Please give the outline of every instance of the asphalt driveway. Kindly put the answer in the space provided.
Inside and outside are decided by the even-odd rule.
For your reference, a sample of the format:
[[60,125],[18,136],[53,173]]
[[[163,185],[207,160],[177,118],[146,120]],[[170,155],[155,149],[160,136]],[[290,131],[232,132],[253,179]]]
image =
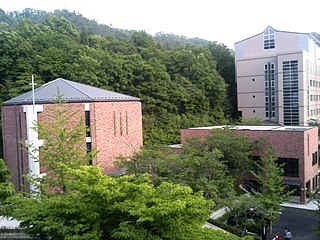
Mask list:
[[315,228],[320,225],[319,221],[319,217],[315,216],[316,211],[296,208],[288,207],[284,207],[284,208],[279,221],[273,226],[273,233],[280,232],[282,238],[285,226],[290,229],[293,236],[292,240],[320,240],[320,236],[315,232]]

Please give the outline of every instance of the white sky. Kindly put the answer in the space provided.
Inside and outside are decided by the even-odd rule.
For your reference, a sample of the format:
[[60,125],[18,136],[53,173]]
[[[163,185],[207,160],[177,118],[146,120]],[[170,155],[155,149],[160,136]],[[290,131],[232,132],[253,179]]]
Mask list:
[[55,9],[65,9],[79,13],[88,18],[107,25],[123,29],[144,30],[152,35],[157,32],[172,33],[178,35],[183,35],[189,37],[197,37],[212,41],[216,41],[224,44],[234,50],[234,43],[261,32],[269,25],[277,30],[310,33],[308,32],[316,32],[320,33],[320,0],[314,0],[209,0],[94,0],[1,0],[0,8],[7,12],[16,10],[20,11],[25,8],[31,8],[39,10],[52,11]]

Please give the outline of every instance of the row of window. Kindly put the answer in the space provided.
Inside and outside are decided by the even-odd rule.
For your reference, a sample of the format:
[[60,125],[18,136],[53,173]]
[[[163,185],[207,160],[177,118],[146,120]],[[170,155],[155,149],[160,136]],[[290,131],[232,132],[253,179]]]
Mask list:
[[312,80],[309,81],[309,86],[312,87],[320,88],[320,81]]
[[311,116],[316,116],[320,114],[320,109],[318,108],[319,109],[314,109],[309,111],[308,109],[308,117]]
[[266,111],[265,114],[266,118],[273,117],[274,118],[276,116],[275,111],[272,111],[270,117],[269,115],[269,111]]
[[[284,171],[282,175],[285,176],[295,177],[299,177],[299,159],[293,158],[278,158],[277,160],[277,164],[283,166],[283,169]],[[257,173],[262,170],[255,164],[253,164],[250,166],[250,170]],[[260,156],[251,156],[250,158],[258,164],[261,164],[262,162],[262,161]]]
[[290,61],[284,61],[282,65],[283,67],[283,88],[284,92],[283,96],[284,116],[284,124],[287,125],[298,125],[299,123],[299,97],[298,90],[299,92],[298,85],[298,62],[297,60],[294,60]]
[[299,159],[291,158],[278,158],[277,162],[282,165],[283,163],[283,169],[284,171],[283,176],[299,177]]
[[320,95],[308,95],[308,101],[320,101]]
[[275,111],[275,64],[273,63],[268,63],[264,65],[264,69],[265,89],[265,116],[268,118],[272,118],[276,116]]
[[306,60],[306,71],[311,74],[316,75],[319,73],[320,73],[320,67],[317,63],[316,66],[314,62],[309,63],[309,60]]

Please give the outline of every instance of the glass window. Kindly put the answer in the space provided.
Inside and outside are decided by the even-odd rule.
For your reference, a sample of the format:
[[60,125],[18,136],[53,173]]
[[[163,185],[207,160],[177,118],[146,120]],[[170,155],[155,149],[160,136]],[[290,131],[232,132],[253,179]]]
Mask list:
[[318,163],[318,152],[317,151],[313,153],[312,154],[312,164],[313,166]]
[[284,176],[299,177],[299,160],[294,158],[278,158],[278,164],[283,164],[284,173],[283,174]]
[[86,137],[90,137],[91,136],[90,127],[90,111],[85,111],[85,124],[87,129],[86,133]]
[[[268,114],[265,116],[270,118],[273,116],[272,112],[275,108],[275,103],[274,99],[276,86],[275,79],[275,64],[273,63],[268,63],[264,65],[265,83],[265,103],[266,111],[268,111]],[[269,101],[273,101],[273,105],[271,102]],[[271,107],[274,106],[274,108]]]
[[264,49],[271,49],[275,48],[275,32],[272,28],[268,27],[264,33]]
[[[298,85],[298,63],[297,59],[292,61],[285,61],[282,63],[283,73],[283,96],[284,118],[284,124],[287,125],[299,125],[299,92]],[[309,83],[313,85],[313,81],[309,81],[311,82]],[[311,100],[313,100],[313,97],[311,96]]]

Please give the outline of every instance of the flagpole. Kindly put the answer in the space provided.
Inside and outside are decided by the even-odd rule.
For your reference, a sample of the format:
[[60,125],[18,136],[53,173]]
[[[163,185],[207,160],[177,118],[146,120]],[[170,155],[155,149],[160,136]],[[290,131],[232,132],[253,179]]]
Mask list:
[[35,97],[34,84],[35,86],[34,81],[34,75],[32,75],[32,84],[31,82],[32,88],[32,98],[33,110],[33,114],[35,114]]

